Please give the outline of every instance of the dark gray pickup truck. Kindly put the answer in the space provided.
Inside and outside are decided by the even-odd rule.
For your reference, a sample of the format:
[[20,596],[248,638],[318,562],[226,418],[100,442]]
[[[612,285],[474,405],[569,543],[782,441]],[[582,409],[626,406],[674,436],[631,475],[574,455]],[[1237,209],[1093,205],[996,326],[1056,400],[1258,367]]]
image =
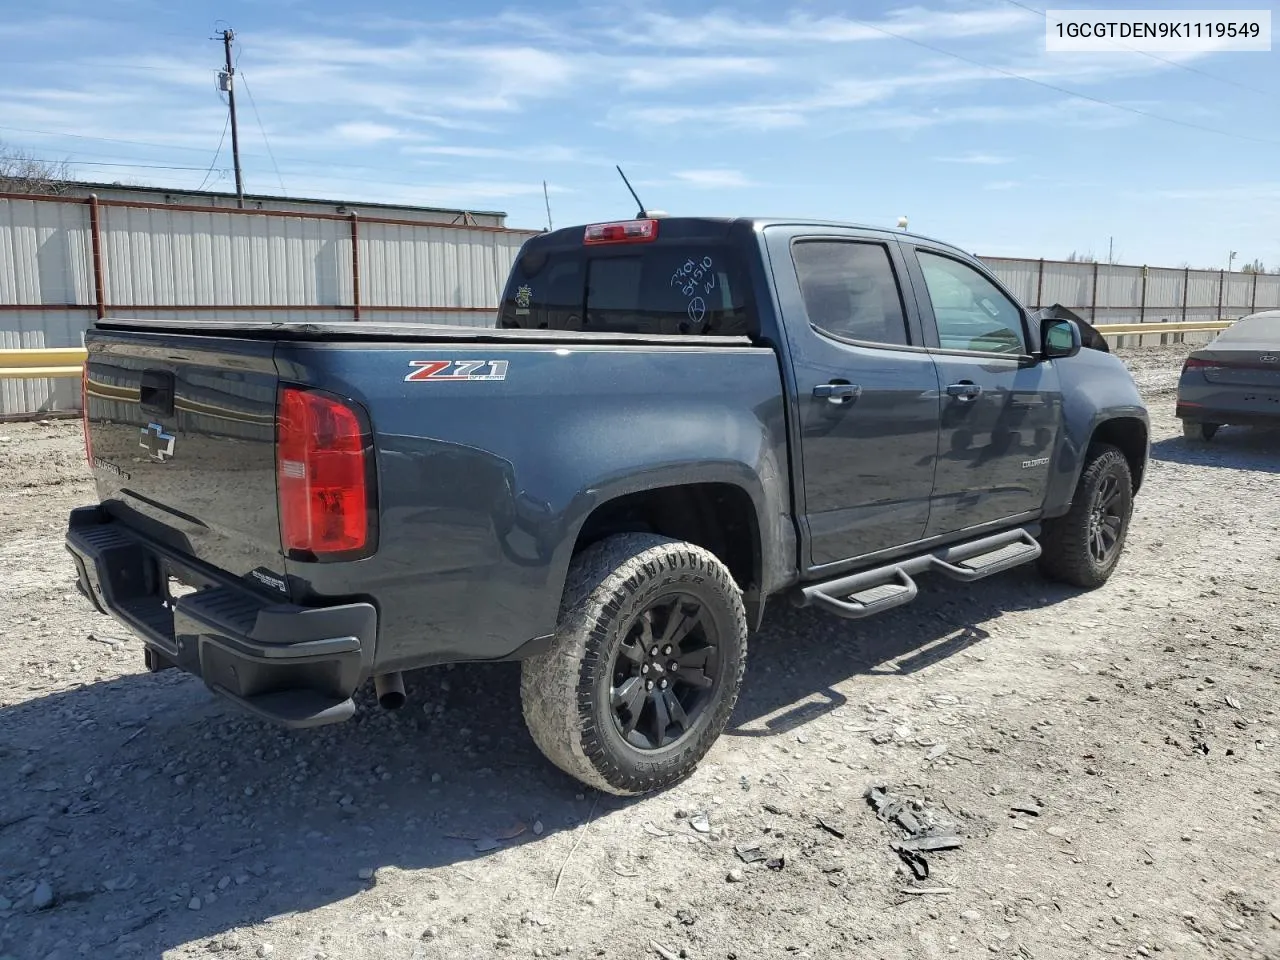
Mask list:
[[86,441],[101,503],[73,511],[66,539],[86,595],[145,639],[149,668],[181,667],[251,712],[299,728],[350,718],[355,690],[371,678],[384,707],[404,702],[403,671],[453,661],[522,660],[522,704],[532,736],[552,762],[589,785],[622,795],[662,788],[689,774],[727,724],[744,672],[747,638],[774,597],[857,620],[912,601],[922,572],[971,582],[1037,558],[1045,574],[1086,588],[1103,584],[1116,566],[1149,452],[1147,413],[1124,366],[1103,350],[1083,348],[1077,322],[1028,314],[975,258],[924,237],[845,225],[787,220],[657,218],[563,229],[530,239],[519,255],[492,328],[415,325],[102,321],[86,336]]

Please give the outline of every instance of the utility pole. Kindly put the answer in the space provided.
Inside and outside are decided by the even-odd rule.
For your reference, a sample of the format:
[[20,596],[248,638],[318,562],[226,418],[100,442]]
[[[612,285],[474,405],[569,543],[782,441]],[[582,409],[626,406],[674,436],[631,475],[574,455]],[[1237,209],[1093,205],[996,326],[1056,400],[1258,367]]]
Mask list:
[[222,89],[228,93],[233,157],[237,199],[237,207],[244,208],[244,193],[238,141],[238,132],[234,85],[234,68],[232,58],[232,43],[235,33],[230,29],[225,29],[222,34],[225,52],[225,69],[220,78]]
[[1114,264],[1113,243],[1114,238],[1109,236],[1108,264]]

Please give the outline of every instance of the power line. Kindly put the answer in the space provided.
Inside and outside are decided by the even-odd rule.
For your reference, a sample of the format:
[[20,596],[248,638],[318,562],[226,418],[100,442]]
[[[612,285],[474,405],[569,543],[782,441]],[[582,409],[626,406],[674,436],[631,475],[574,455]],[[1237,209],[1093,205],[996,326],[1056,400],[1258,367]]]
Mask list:
[[[196,147],[173,144],[160,144],[151,142],[24,128],[12,127],[0,125],[0,130],[46,137],[62,137],[106,143],[145,147],[153,149],[192,152],[206,154],[207,147]],[[323,167],[327,169],[341,169],[369,171],[376,173],[384,169],[361,164],[347,164],[325,160],[308,159],[285,156],[278,158],[289,163]],[[261,155],[246,152],[241,156],[261,158]]]
[[1199,131],[1250,142],[1271,145],[1280,145],[1280,140],[1276,140],[1250,136],[1165,116],[1075,91],[982,62],[885,29],[874,24],[852,18],[845,17],[851,22],[893,38],[954,59],[1078,99],[1119,110],[1135,115]]
[[[421,190],[439,188],[441,184],[382,179],[381,177],[375,177],[380,171],[375,168],[356,168],[369,170],[375,176],[367,177],[355,177],[343,176],[326,172],[316,174],[317,179],[328,181],[390,187],[402,187]],[[202,166],[171,166],[158,164],[152,167],[155,169],[191,170],[196,171],[207,170]],[[138,166],[143,167],[150,166],[144,163],[120,163],[111,165],[123,167]],[[193,189],[188,187],[170,189],[177,191]],[[60,162],[53,160],[46,160],[46,162]],[[342,166],[340,165],[329,165],[325,166]]]
[[66,162],[72,166],[91,166],[148,169],[195,171],[205,169],[198,166],[186,166],[125,162],[113,162],[78,160],[69,157]]
[[224,122],[224,127],[219,142],[218,146],[202,181],[197,190],[202,190],[208,182],[220,155],[221,150],[223,146],[230,121],[229,113]]
[[[1112,40],[1113,44],[1127,51],[1139,54],[1155,61],[1222,83],[1267,96],[1274,96],[1271,92],[1226,78],[1195,67],[1162,57],[1150,52],[1137,49],[1116,41]],[[1005,0],[1010,4],[1037,15],[1047,20],[1047,13],[1018,0]]]
[[288,192],[283,182],[278,165],[275,158],[257,108],[255,99],[252,93],[246,77],[242,72],[239,75],[244,84],[246,92],[249,97],[251,105],[265,145],[282,191],[282,195],[287,196]]

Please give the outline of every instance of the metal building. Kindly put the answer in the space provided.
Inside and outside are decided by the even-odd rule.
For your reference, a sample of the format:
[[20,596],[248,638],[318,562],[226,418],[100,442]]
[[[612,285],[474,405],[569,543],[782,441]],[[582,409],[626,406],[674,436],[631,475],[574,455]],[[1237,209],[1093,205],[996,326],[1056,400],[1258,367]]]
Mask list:
[[[327,321],[384,319],[491,326],[502,284],[521,245],[534,232],[507,229],[503,213],[247,196],[243,210],[227,194],[198,194],[86,184],[58,196],[0,194],[0,348],[81,346],[82,334],[95,319],[110,316],[182,319],[219,318]],[[75,410],[79,404],[79,385],[72,380],[0,380],[0,416]]]

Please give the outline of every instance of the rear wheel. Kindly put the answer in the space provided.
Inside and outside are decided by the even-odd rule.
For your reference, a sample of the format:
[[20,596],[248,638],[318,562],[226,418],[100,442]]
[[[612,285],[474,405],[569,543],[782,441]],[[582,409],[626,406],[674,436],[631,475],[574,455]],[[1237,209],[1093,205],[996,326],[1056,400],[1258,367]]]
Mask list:
[[1103,585],[1115,569],[1124,546],[1133,506],[1133,486],[1128,462],[1119,448],[1104,444],[1096,444],[1090,447],[1068,514],[1045,522],[1040,540],[1042,551],[1039,567],[1048,576],[1080,587],[1091,588]]
[[1208,442],[1213,440],[1221,425],[1216,423],[1209,423],[1184,420],[1182,423],[1184,438],[1193,442]]
[[590,786],[618,795],[636,795],[664,788],[689,775],[722,732],[735,705],[745,665],[747,625],[740,591],[722,562],[699,546],[648,534],[622,534],[593,545],[574,558],[567,579],[556,635],[548,652],[523,661],[521,693],[526,724],[539,748],[556,766]]

